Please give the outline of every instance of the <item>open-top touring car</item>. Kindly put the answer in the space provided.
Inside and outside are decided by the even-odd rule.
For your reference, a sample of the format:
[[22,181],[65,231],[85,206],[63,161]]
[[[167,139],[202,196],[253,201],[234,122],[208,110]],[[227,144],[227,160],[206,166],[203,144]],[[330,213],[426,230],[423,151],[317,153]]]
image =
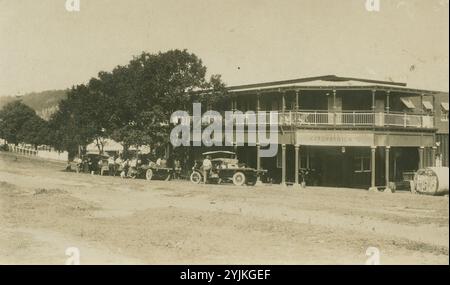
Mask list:
[[[236,186],[248,185],[252,186],[256,184],[258,176],[262,175],[267,171],[263,170],[257,170],[248,166],[244,163],[239,163],[234,152],[226,151],[210,151],[202,154],[204,158],[209,157],[212,165],[211,169],[207,171],[207,179],[206,183],[217,184],[231,182]],[[193,167],[190,177],[191,182],[196,184],[201,183],[204,179],[203,161],[196,161]]]
[[74,161],[70,162],[70,170],[74,170],[78,173],[79,172],[90,173],[94,172],[96,174],[100,174],[102,171],[102,167],[100,162],[107,159],[108,158],[107,156],[95,153],[87,153],[80,158],[79,161]]
[[148,180],[163,180],[168,181],[174,177],[175,171],[173,168],[167,166],[166,160],[162,160],[160,164],[154,162],[147,156],[144,155],[139,157],[135,171],[131,172],[130,175],[131,178],[142,178]]
[[138,167],[137,177],[140,178],[144,178],[147,180],[163,180],[167,181],[174,177],[173,176],[174,170],[171,168],[167,167],[159,166],[155,164],[154,165],[150,165],[146,164],[147,165],[142,165]]

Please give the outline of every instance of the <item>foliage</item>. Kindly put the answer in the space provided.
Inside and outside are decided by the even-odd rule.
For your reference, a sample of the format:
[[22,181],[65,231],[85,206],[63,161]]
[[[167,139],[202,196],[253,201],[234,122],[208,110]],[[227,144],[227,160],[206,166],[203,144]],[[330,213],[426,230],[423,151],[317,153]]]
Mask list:
[[31,144],[37,146],[37,145],[49,143],[49,127],[46,121],[37,116],[35,111],[26,105],[19,101],[7,103],[0,112],[0,137],[5,139],[10,143],[16,144],[21,142]]
[[[126,66],[118,66],[110,72],[100,72],[97,78],[92,78],[87,85],[79,85],[72,88],[68,93],[68,98],[59,104],[59,110],[52,118],[50,123],[55,129],[57,148],[74,150],[76,145],[84,146],[102,137],[109,137],[123,144],[126,149],[131,146],[149,145],[153,149],[165,146],[168,142],[170,130],[169,120],[172,113],[177,110],[190,110],[192,102],[201,102],[210,106],[223,105],[224,97],[218,94],[223,94],[224,86],[219,75],[212,76],[209,81],[205,79],[206,73],[206,68],[197,56],[184,50],[171,50],[155,54],[145,53],[135,57]],[[211,89],[208,93],[197,92],[206,89]]]
[[[92,142],[96,142],[101,153],[104,139],[111,138],[123,144],[125,150],[132,146],[138,147],[148,144],[153,150],[164,149],[167,145],[171,128],[169,121],[171,114],[178,110],[190,110],[193,102],[200,102],[206,107],[219,109],[225,105],[225,87],[219,75],[214,75],[207,81],[206,76],[206,68],[197,56],[185,50],[171,50],[154,54],[144,53],[134,57],[127,65],[115,67],[111,72],[100,71],[97,78],[91,78],[87,84],[81,84],[64,91],[50,91],[28,95],[28,104],[46,106],[43,110],[52,115],[48,122],[38,117],[33,109],[20,102],[9,102],[0,113],[0,136],[13,143],[26,142],[34,145],[49,144],[59,150],[67,150],[72,155]],[[58,98],[52,101],[52,95],[56,94]],[[55,102],[59,102],[58,107],[54,106]],[[51,102],[53,106],[47,106]]]

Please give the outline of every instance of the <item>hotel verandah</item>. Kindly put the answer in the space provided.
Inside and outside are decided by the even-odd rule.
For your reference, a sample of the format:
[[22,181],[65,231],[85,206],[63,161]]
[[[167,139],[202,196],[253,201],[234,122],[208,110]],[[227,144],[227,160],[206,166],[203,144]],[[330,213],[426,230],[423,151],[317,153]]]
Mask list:
[[[418,168],[435,165],[437,154],[435,112],[437,103],[434,95],[446,93],[436,91],[412,89],[402,83],[342,77],[329,75],[323,76],[273,82],[227,87],[230,110],[263,112],[276,111],[279,125],[278,133],[279,149],[277,156],[272,158],[260,158],[258,154],[261,146],[233,146],[240,160],[255,168],[268,170],[268,176],[278,183],[285,184],[298,184],[300,179],[298,173],[301,168],[313,169],[317,175],[313,184],[323,186],[360,187],[373,187],[384,188],[395,182],[400,182]],[[193,148],[192,157],[198,158],[204,148]],[[446,109],[439,112],[448,112],[448,102],[442,105]],[[247,130],[244,136],[247,140]]]

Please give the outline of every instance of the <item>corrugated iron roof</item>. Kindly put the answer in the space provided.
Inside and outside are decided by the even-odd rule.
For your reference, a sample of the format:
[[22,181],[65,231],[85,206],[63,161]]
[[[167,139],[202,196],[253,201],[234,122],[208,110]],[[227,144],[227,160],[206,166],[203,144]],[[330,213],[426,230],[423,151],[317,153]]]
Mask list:
[[323,90],[327,89],[346,90],[356,90],[360,89],[367,90],[389,90],[393,92],[419,94],[417,93],[432,94],[439,93],[439,91],[425,90],[408,88],[406,83],[390,81],[385,81],[351,77],[342,77],[334,75],[323,75],[325,76],[308,77],[288,80],[267,82],[261,83],[241,85],[231,86],[227,87],[228,92],[237,94],[242,93],[272,92],[286,90],[284,91],[295,90]]
[[267,82],[261,83],[232,86],[226,88],[230,91],[244,89],[257,89],[270,87],[273,88],[292,85],[310,85],[317,86],[315,85],[330,86],[338,86],[367,85],[381,85],[401,87],[406,87],[406,83],[387,81],[374,80],[368,79],[348,77],[341,77],[334,75],[324,75],[326,76],[321,76],[301,78],[288,80]]

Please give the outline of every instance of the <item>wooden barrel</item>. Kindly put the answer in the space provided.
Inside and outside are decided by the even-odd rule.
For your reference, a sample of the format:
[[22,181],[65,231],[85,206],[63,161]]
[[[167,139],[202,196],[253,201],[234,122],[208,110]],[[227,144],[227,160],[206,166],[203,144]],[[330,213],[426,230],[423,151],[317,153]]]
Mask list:
[[449,193],[449,167],[428,167],[423,169],[419,169],[414,176],[414,191],[420,194],[433,195],[444,195]]

